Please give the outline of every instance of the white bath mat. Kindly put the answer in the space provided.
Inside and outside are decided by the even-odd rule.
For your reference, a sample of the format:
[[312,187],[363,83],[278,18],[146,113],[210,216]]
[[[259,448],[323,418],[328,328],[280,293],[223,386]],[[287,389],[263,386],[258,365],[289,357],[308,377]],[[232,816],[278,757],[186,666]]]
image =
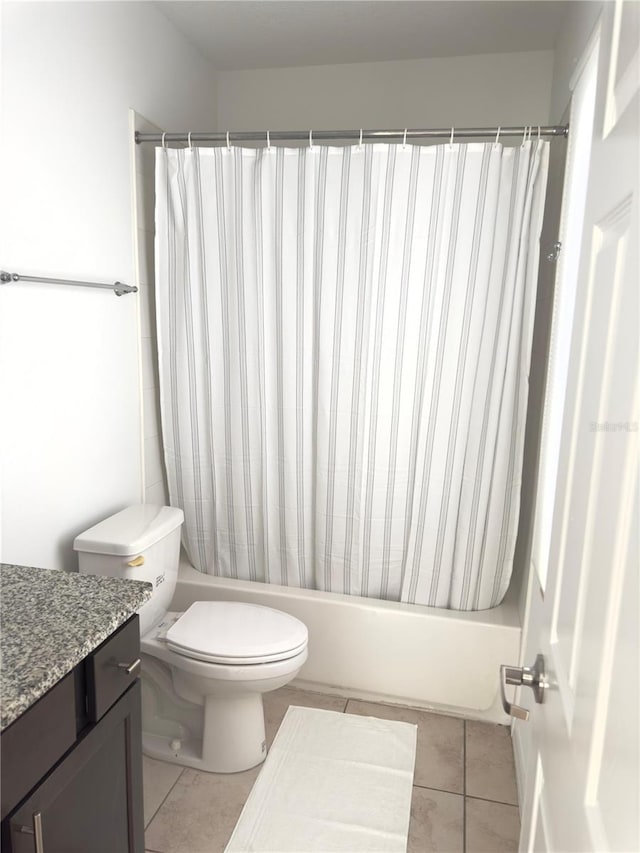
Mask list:
[[416,747],[416,725],[407,723],[291,706],[286,715],[226,848],[226,853],[298,853],[340,851],[351,853],[381,851],[392,853],[406,851]]

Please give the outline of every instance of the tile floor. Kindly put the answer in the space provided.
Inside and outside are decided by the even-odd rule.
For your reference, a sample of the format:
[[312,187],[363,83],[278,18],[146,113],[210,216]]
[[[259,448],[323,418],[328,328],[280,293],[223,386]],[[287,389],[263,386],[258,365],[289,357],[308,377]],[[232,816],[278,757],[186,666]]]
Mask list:
[[[265,716],[268,745],[272,740],[290,704],[417,723],[417,750],[408,845],[408,853],[510,853],[517,850],[520,826],[511,740],[505,727],[453,718],[424,711],[313,693],[286,687],[265,696]],[[144,791],[146,846],[149,853],[215,853],[223,851],[259,771],[260,767],[238,774],[208,774],[144,757]]]

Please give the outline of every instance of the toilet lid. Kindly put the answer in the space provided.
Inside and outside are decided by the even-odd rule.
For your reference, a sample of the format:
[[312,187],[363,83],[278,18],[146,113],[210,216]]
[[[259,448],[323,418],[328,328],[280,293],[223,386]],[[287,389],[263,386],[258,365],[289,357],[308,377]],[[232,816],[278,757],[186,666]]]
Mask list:
[[252,664],[279,661],[293,657],[306,647],[308,636],[307,628],[301,621],[290,615],[264,606],[237,602],[218,601],[214,602],[196,602],[171,626],[166,635],[167,646],[175,652],[195,659],[226,664]]

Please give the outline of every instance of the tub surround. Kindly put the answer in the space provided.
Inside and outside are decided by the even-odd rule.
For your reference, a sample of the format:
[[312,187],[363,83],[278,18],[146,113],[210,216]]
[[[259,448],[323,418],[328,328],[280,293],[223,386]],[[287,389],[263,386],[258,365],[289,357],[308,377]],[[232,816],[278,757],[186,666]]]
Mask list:
[[70,572],[4,564],[0,565],[2,667],[1,672],[1,731],[11,724],[135,613],[151,595],[152,584],[115,578],[80,575]]

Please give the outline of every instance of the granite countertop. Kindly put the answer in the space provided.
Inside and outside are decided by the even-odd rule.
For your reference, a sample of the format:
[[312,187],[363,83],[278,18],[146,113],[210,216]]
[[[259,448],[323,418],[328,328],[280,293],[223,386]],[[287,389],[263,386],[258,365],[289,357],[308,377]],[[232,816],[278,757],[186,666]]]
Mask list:
[[139,609],[151,595],[152,584],[118,578],[84,575],[58,570],[0,564],[0,571],[1,705],[0,730],[7,727]]

